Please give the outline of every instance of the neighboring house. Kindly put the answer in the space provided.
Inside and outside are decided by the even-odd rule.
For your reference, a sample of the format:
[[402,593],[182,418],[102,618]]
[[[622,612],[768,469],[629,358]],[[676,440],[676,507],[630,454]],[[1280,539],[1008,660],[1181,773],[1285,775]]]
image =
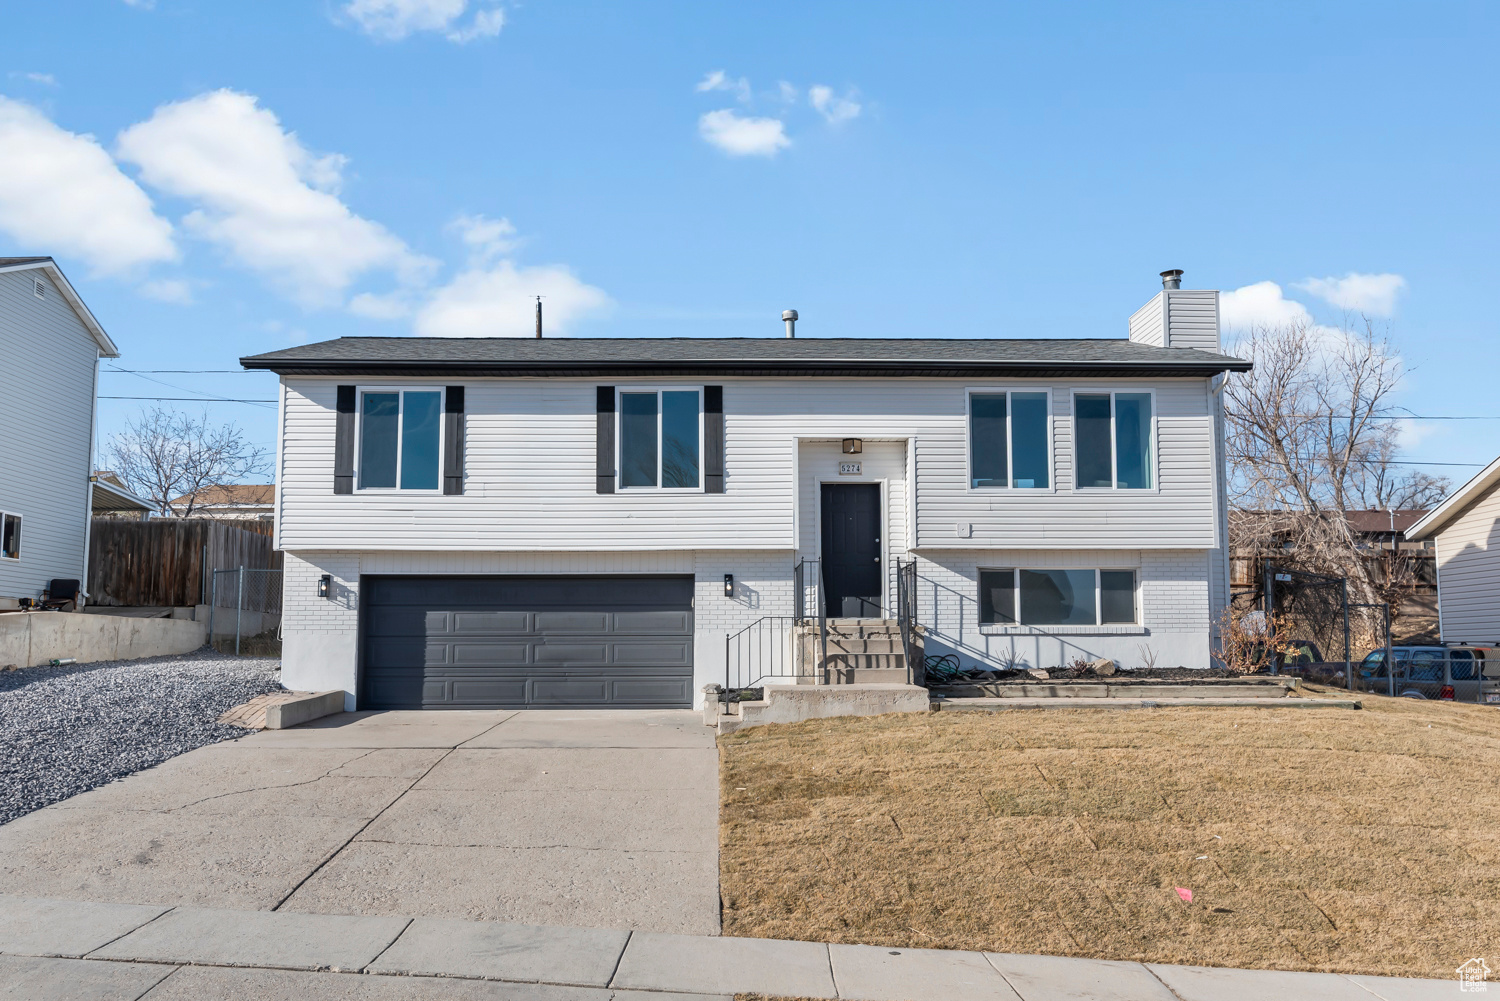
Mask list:
[[1407,539],[1417,543],[1432,540],[1436,545],[1439,629],[1443,643],[1500,646],[1500,457],[1475,476],[1405,532]]
[[0,427],[0,581],[0,608],[15,607],[18,598],[37,598],[53,578],[85,580],[91,505],[96,390],[99,359],[119,357],[116,348],[51,257],[0,258]]
[[[228,484],[204,488],[195,495],[184,495],[172,500],[169,505],[177,516],[225,519],[269,520],[275,516],[275,484]],[[189,501],[192,510],[189,516]]]
[[1168,272],[1164,289],[1130,319],[1130,339],[543,339],[345,338],[243,358],[244,366],[282,375],[276,542],[286,555],[283,682],[295,689],[344,689],[362,707],[690,706],[704,683],[726,681],[727,638],[745,630],[784,650],[775,630],[810,595],[832,617],[893,616],[899,563],[915,560],[917,611],[929,654],[954,651],[966,662],[1052,667],[1079,658],[1209,667],[1211,628],[1228,597],[1221,376],[1250,365],[1218,353],[1218,292],[1179,290]]
[[108,471],[96,471],[94,475],[91,509],[94,516],[143,521],[149,520],[154,510],[150,502],[134,495],[115,473]]

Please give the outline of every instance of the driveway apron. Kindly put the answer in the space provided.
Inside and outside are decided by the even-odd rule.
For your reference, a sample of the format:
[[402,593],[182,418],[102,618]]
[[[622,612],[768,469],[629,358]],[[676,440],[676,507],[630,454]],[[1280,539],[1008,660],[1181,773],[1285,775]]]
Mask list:
[[687,711],[349,712],[289,730],[264,732],[197,751],[0,826],[0,893],[83,900],[356,915],[395,915],[718,935],[717,758],[712,731]]

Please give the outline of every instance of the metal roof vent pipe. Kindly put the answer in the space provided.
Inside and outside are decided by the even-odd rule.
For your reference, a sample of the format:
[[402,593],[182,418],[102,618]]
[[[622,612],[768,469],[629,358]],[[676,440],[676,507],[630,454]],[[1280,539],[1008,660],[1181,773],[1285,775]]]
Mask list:
[[790,339],[795,338],[795,324],[799,317],[798,312],[794,309],[783,311],[782,318],[786,326],[786,337]]
[[1160,272],[1163,290],[1179,290],[1181,287],[1181,279],[1184,272],[1181,268]]

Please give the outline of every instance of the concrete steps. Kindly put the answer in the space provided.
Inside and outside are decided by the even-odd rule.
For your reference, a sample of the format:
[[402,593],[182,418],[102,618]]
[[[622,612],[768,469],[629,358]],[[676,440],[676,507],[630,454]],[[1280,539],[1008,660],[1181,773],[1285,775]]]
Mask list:
[[[875,684],[908,684],[909,678],[899,622],[893,619],[863,618],[826,619],[825,649],[820,652],[818,627],[809,625],[799,627],[796,640],[801,663],[814,665],[811,675],[822,685]],[[820,653],[826,654],[819,662]],[[915,640],[921,642],[920,633]]]

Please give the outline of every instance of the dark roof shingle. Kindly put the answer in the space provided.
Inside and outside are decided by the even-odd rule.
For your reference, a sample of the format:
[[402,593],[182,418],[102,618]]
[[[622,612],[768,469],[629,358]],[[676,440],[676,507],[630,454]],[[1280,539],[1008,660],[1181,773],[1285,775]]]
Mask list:
[[241,358],[244,367],[288,374],[329,375],[362,374],[538,376],[643,375],[852,375],[927,376],[1096,374],[1101,375],[1203,375],[1250,368],[1247,361],[1195,349],[1150,347],[1123,339],[759,338],[474,338],[348,337]]

